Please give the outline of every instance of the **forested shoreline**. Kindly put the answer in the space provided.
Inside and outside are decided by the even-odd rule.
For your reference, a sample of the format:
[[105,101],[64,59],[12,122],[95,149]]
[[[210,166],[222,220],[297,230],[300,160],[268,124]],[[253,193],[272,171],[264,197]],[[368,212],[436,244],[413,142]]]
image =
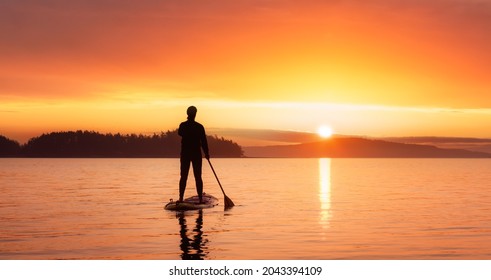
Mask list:
[[[164,132],[151,135],[110,133],[104,134],[92,131],[80,131],[52,132],[31,138],[28,142],[22,145],[15,141],[4,136],[0,135],[0,157],[95,157],[119,157],[123,158],[128,157],[172,158],[179,157],[181,137],[177,134],[177,130]],[[211,157],[243,157],[243,151],[241,146],[231,140],[224,139],[223,137],[211,136],[207,136]]]

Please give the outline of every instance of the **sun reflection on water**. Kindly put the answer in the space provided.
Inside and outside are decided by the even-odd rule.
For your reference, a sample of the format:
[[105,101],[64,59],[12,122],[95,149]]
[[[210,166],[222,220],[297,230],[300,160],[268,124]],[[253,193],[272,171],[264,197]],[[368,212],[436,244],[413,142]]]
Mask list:
[[328,229],[331,217],[331,158],[319,158],[319,189],[320,211],[320,218],[319,222],[323,229]]

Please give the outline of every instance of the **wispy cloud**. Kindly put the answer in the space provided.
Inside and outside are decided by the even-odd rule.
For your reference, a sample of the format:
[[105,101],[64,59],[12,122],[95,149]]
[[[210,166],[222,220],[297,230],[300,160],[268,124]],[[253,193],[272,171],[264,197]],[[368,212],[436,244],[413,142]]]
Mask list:
[[[160,92],[165,98],[175,89],[172,85],[185,85],[193,90],[180,90],[183,97],[205,96],[205,92],[223,99],[246,100],[310,100],[326,102],[347,102],[358,100],[362,103],[396,104],[457,105],[477,107],[487,102],[481,97],[490,90],[485,83],[491,64],[489,27],[491,23],[491,5],[489,1],[448,0],[414,1],[392,0],[358,1],[286,1],[280,0],[224,1],[111,1],[107,0],[71,1],[4,1],[0,2],[0,61],[0,91],[24,98],[91,98],[126,91],[137,97],[142,92]],[[388,85],[402,93],[394,91],[398,98],[381,95]],[[411,51],[395,49],[402,39],[404,45],[410,45]],[[442,92],[447,88],[457,88],[445,96]],[[431,58],[431,68],[421,64]],[[460,93],[466,89],[470,92],[464,96]],[[402,57],[415,55],[405,61]],[[378,37],[376,32],[386,32]],[[384,58],[389,53],[395,57]],[[373,77],[379,71],[379,77]]]
[[303,143],[317,141],[320,139],[315,133],[308,132],[285,130],[261,129],[247,129],[225,128],[212,128],[207,130],[208,135],[214,135],[214,134],[222,136],[229,137],[236,140],[250,145],[252,143],[256,144],[263,143]]
[[405,106],[389,105],[369,104],[347,103],[313,102],[299,102],[277,101],[271,101],[267,102],[263,101],[245,101],[223,100],[191,99],[186,103],[193,102],[198,103],[209,107],[222,108],[250,108],[273,109],[282,109],[305,110],[332,112],[336,112],[340,111],[347,112],[373,111],[378,112],[409,112],[422,113],[467,114],[491,114],[491,108],[465,108],[441,107],[419,106]]

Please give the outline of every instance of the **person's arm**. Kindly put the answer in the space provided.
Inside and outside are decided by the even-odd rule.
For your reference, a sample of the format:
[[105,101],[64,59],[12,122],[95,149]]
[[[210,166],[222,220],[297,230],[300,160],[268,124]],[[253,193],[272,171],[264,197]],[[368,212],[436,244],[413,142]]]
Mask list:
[[208,146],[207,142],[207,139],[204,127],[203,127],[201,135],[201,145],[203,150],[205,154],[206,159],[210,159]]
[[182,122],[179,126],[178,131],[178,135],[182,137],[182,128],[183,124]]

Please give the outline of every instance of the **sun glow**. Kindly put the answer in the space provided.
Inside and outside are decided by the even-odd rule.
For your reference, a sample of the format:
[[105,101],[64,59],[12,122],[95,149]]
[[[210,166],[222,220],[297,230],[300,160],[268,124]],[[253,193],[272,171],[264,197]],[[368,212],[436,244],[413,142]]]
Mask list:
[[323,125],[319,127],[317,131],[318,135],[322,138],[328,138],[332,136],[333,135],[333,131],[331,127],[324,125]]

